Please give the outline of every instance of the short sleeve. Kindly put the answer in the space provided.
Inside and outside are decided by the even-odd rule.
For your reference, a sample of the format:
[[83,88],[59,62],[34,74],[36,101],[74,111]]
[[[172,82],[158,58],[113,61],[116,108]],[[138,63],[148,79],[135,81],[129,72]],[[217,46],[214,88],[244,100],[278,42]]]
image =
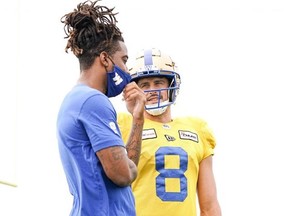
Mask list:
[[79,119],[80,119],[84,126],[92,146],[94,153],[104,148],[115,146],[119,145],[124,146],[123,139],[122,141],[121,135],[117,121],[117,115],[115,110],[108,98],[103,95],[98,94],[93,96],[89,97],[83,105]]
[[216,142],[214,134],[212,130],[208,124],[204,121],[202,121],[201,133],[202,133],[203,138],[202,142],[203,141],[204,152],[203,159],[211,155],[214,155],[214,149],[216,146]]

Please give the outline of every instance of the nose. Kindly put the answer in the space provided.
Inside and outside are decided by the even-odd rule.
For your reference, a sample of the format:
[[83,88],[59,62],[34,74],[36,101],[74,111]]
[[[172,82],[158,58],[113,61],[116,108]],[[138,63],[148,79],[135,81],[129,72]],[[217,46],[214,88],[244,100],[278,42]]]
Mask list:
[[159,93],[154,89],[150,88],[150,90],[149,88],[147,93],[149,96],[154,95],[158,95]]
[[147,98],[149,101],[152,100],[159,100],[161,97],[161,95],[159,91],[153,90],[147,90],[149,91],[145,93],[147,93]]

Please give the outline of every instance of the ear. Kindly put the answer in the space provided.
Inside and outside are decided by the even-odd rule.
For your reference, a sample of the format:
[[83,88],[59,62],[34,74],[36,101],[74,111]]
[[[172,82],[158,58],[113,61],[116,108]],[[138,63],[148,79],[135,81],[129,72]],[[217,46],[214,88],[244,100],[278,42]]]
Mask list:
[[108,57],[109,57],[107,52],[103,51],[102,51],[99,56],[100,57],[100,61],[102,65],[106,68],[110,65],[109,64]]

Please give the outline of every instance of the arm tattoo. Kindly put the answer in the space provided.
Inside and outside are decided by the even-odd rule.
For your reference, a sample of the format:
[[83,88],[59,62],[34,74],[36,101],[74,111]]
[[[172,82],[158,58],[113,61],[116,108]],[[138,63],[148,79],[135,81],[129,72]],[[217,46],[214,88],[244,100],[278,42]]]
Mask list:
[[137,165],[138,165],[140,155],[141,151],[142,137],[143,124],[140,124],[134,123],[131,130],[129,139],[126,145],[127,153],[129,158]]

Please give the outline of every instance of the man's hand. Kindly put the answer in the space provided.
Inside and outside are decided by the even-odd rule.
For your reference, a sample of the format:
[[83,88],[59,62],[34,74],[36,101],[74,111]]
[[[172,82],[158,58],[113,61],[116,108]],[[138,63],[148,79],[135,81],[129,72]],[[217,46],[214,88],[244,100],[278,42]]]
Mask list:
[[139,88],[137,84],[134,82],[132,82],[128,84],[123,91],[123,99],[124,99],[126,103],[126,107],[129,113],[131,113],[134,118],[138,118],[142,119],[143,117],[144,109],[145,111],[146,96],[143,90]]

